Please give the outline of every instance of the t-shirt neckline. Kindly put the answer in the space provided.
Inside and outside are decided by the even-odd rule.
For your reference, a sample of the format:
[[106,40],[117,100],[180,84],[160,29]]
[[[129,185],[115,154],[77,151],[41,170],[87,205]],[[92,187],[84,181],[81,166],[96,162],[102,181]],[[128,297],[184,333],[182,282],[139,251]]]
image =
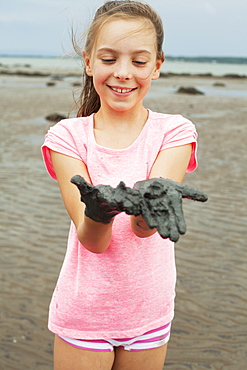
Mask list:
[[135,148],[145,135],[151,118],[152,112],[150,109],[147,109],[148,113],[148,116],[146,121],[141,131],[138,136],[133,143],[129,146],[125,148],[119,149],[115,149],[106,147],[99,144],[96,141],[94,133],[94,117],[95,113],[94,113],[89,117],[90,119],[90,141],[92,145],[96,150],[107,153],[118,153],[129,152],[135,149]]

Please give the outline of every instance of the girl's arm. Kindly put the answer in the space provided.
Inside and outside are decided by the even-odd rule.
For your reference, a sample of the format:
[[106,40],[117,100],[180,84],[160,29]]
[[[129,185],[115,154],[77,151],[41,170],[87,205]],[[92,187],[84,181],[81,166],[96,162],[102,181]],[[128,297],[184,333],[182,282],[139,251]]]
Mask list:
[[[149,178],[158,178],[160,177],[172,180],[180,183],[183,181],[186,171],[191,156],[192,150],[192,144],[188,144],[186,145],[180,146],[163,150],[159,153],[153,166]],[[158,230],[154,229],[150,229],[144,219],[140,216],[136,217],[132,216],[130,218],[131,227],[136,236],[143,238],[148,237],[154,234]]]
[[79,160],[59,153],[51,150],[50,151],[52,163],[56,174],[63,200],[68,213],[76,228],[79,241],[85,248],[94,253],[103,253],[108,247],[110,242],[112,231],[112,222],[108,224],[93,221],[84,214],[85,207],[84,203],[80,201],[80,195],[77,188],[69,180],[75,175],[81,175],[87,182],[91,183],[91,181],[85,164]]

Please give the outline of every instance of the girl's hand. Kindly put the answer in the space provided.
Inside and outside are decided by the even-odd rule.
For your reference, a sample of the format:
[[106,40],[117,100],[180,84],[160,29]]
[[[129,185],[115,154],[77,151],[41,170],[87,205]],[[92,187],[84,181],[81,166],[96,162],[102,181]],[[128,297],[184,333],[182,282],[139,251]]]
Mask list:
[[163,239],[164,238],[170,238],[171,241],[177,242],[179,238],[179,234],[185,234],[186,230],[186,226],[183,213],[182,204],[182,198],[186,198],[198,201],[205,202],[208,198],[206,194],[191,187],[168,179],[158,178],[154,178],[137,182],[133,188],[139,190],[142,195],[141,213],[146,222],[151,229],[156,228]]
[[71,182],[77,186],[80,192],[81,197],[81,201],[85,203],[86,207],[85,211],[85,215],[94,221],[106,224],[110,223],[114,216],[124,211],[126,214],[138,216],[141,212],[140,204],[141,196],[138,190],[133,189],[126,187],[122,181],[115,189],[108,185],[99,185],[95,186],[86,182],[80,175],[72,176]]

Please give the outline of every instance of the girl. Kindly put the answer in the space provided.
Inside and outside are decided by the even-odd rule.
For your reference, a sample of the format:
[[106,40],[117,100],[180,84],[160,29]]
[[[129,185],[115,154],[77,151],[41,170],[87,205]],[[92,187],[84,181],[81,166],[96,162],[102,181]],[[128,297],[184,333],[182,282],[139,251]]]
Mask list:
[[[49,329],[55,333],[54,358],[55,369],[113,370],[160,370],[163,366],[174,312],[175,280],[174,243],[169,239],[178,240],[178,233],[185,233],[181,212],[173,201],[184,196],[194,198],[181,184],[186,172],[192,172],[196,167],[196,133],[194,125],[182,116],[155,113],[143,107],[143,100],[149,89],[152,80],[158,79],[164,58],[162,50],[163,32],[161,19],[150,6],[136,1],[118,1],[109,1],[99,8],[89,30],[83,55],[85,64],[85,82],[77,118],[63,120],[48,131],[42,150],[44,159],[49,175],[58,181],[66,208],[72,220],[65,259],[51,302],[49,317]],[[166,230],[159,228],[156,212],[159,208],[172,223],[166,223]],[[170,193],[170,207],[158,200]],[[175,218],[181,218],[176,230],[172,232]],[[78,185],[81,192],[81,203],[78,189],[70,181],[73,176],[72,182]],[[174,211],[176,215],[171,215],[171,207]]]

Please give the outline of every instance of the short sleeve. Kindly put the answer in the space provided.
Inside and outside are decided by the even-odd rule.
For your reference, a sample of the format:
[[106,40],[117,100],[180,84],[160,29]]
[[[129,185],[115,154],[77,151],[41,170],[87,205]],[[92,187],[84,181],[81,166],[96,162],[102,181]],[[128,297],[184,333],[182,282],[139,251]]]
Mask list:
[[83,145],[78,145],[78,135],[76,135],[76,128],[71,124],[73,124],[72,120],[63,120],[54,126],[50,128],[47,134],[46,134],[44,143],[41,149],[44,162],[47,170],[50,175],[53,179],[57,180],[55,172],[52,163],[50,153],[50,149],[57,152],[80,160],[84,161],[86,149]]
[[160,150],[163,150],[174,147],[188,144],[192,143],[192,151],[191,156],[186,172],[188,173],[194,171],[197,167],[197,134],[195,126],[192,122],[180,115],[175,115],[171,121],[167,131],[165,133],[161,148]]

